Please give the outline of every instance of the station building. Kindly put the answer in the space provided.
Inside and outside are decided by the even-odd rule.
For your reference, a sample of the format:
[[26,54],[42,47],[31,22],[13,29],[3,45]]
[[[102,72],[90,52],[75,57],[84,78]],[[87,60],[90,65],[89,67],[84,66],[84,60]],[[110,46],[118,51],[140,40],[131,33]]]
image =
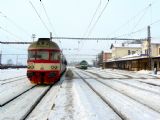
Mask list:
[[108,60],[103,62],[103,67],[106,68],[122,69],[129,70],[137,70],[135,71],[142,70],[152,70],[156,68],[158,70],[160,70],[160,43],[151,43],[151,53],[149,57],[149,51],[148,47],[149,45],[147,40],[146,40],[141,43],[143,44],[124,44],[126,43],[118,44],[111,44],[111,46],[110,48],[112,52],[111,59],[106,59]]

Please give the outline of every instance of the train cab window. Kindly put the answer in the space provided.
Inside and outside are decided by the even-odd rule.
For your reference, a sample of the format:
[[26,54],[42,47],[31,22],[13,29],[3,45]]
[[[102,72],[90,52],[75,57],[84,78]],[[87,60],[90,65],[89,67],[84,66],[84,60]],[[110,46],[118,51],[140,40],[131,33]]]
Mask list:
[[28,60],[35,60],[36,52],[34,51],[29,51],[28,54]]
[[51,60],[60,60],[60,53],[58,52],[51,52],[51,54],[50,55],[52,56],[50,56]]
[[36,60],[49,60],[49,52],[45,51],[37,51],[36,58]]

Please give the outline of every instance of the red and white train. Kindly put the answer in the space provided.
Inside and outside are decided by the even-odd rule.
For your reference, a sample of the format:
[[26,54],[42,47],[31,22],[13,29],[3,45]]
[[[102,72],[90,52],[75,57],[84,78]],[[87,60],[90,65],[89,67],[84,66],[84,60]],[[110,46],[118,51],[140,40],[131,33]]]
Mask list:
[[38,41],[34,42],[29,46],[28,51],[28,59],[27,64],[28,62],[27,76],[31,82],[31,83],[38,84],[52,84],[59,80],[63,72],[65,72],[67,64],[67,62],[58,45],[49,38],[39,38]]

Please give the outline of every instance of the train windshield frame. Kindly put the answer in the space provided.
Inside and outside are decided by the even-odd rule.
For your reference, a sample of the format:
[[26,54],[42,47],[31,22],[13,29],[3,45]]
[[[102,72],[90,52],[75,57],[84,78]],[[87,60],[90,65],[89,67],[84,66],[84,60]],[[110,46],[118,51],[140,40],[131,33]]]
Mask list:
[[28,51],[28,60],[35,60],[36,55],[36,51]]
[[50,54],[50,60],[54,61],[57,60],[55,61],[60,60],[60,55],[61,55],[59,51],[51,51]]
[[49,60],[49,51],[43,50],[29,50],[28,53],[28,60]]
[[43,51],[41,50],[42,51],[37,51],[36,54],[36,60],[49,60],[49,52],[48,51],[44,51],[43,49]]

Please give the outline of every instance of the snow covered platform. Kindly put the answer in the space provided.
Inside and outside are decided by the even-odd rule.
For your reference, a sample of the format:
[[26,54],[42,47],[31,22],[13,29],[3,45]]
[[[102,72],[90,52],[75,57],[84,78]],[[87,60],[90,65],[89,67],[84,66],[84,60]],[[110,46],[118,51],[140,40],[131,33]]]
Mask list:
[[[60,81],[51,87],[41,99],[39,99],[44,92],[48,89],[48,86],[37,86],[33,87],[31,83],[27,82],[26,78],[22,80],[10,83],[0,85],[0,102],[1,104],[19,94],[27,89],[31,89],[26,92],[13,100],[0,107],[0,119],[15,120],[23,119],[34,120],[92,120],[145,120],[160,120],[160,80],[159,76],[155,76],[149,73],[145,74],[144,72],[140,72],[142,73],[119,70],[115,70],[109,69],[105,70],[99,69],[80,70],[75,68],[72,68],[74,75],[72,79],[63,76]],[[19,85],[15,85],[21,83],[23,87]]]

